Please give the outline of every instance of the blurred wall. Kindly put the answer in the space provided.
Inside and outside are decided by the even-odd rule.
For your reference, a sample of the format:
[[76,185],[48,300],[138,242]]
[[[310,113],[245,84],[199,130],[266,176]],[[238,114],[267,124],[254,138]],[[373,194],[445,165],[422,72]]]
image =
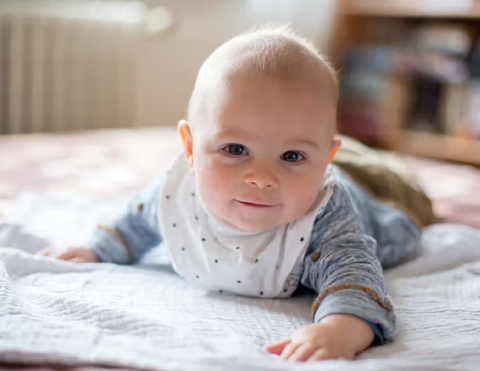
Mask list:
[[194,85],[196,74],[202,63],[215,48],[233,36],[259,24],[271,23],[281,24],[290,23],[304,35],[314,40],[324,53],[328,54],[330,36],[335,16],[335,0],[144,0],[148,7],[165,6],[171,9],[174,15],[175,26],[164,35],[155,39],[144,39],[139,51],[140,55],[138,67],[137,105],[135,126],[175,125],[185,115],[189,97]]

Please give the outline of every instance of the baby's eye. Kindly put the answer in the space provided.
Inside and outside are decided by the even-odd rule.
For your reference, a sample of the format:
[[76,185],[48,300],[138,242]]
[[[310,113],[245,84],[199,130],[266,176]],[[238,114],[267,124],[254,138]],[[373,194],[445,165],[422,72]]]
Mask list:
[[236,156],[243,156],[248,155],[248,154],[244,146],[242,145],[236,144],[232,144],[227,146],[223,149],[226,151],[231,155]]
[[282,160],[289,162],[298,162],[304,159],[304,156],[298,152],[294,151],[287,151],[289,152],[285,152],[282,156]]

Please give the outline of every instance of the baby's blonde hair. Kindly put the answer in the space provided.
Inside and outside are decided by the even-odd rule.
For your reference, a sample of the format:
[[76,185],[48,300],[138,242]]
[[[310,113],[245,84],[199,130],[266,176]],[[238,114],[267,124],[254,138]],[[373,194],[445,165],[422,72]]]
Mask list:
[[294,32],[289,26],[265,27],[253,30],[235,37],[226,42],[214,51],[203,64],[197,77],[194,91],[190,100],[189,111],[190,122],[198,106],[195,102],[201,102],[205,95],[205,91],[224,83],[234,76],[254,77],[261,75],[281,80],[291,80],[318,81],[318,75],[328,75],[336,102],[338,95],[338,84],[335,70],[327,60],[317,49],[313,43]]
[[[303,70],[308,70],[308,67],[319,67],[329,74],[336,85],[337,85],[336,73],[331,65],[321,53],[317,49],[312,42],[296,33],[288,26],[280,27],[266,27],[253,30],[235,37],[216,50],[226,49],[231,47],[238,48],[237,53],[242,57],[238,64],[231,68],[251,69],[269,76],[281,79],[297,78],[297,73]],[[241,60],[250,62],[238,67],[236,66],[243,61]]]

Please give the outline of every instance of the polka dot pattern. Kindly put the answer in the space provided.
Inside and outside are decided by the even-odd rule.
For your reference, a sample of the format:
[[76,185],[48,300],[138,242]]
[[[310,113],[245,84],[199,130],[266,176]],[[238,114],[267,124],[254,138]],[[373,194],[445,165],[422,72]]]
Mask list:
[[[177,262],[185,267],[183,271],[179,269],[180,274],[191,277],[195,276],[198,284],[208,289],[212,289],[221,293],[225,290],[240,293],[247,292],[251,293],[252,287],[259,297],[268,297],[278,295],[283,298],[293,292],[299,281],[297,265],[291,273],[281,262],[295,260],[296,253],[304,250],[308,242],[311,225],[314,219],[306,219],[307,223],[301,222],[292,223],[283,230],[287,233],[280,238],[276,229],[271,240],[266,240],[265,250],[256,244],[265,244],[264,236],[245,239],[242,235],[224,238],[221,231],[217,232],[211,228],[213,221],[209,221],[209,215],[199,204],[199,200],[196,196],[196,189],[190,185],[185,189],[179,188],[179,184],[171,183],[169,188],[165,187],[162,197],[162,207],[169,216],[162,228],[169,231],[169,242],[175,243],[175,253],[182,256]],[[269,287],[260,279],[266,275],[265,269],[276,281],[273,287]],[[315,208],[318,215],[323,209],[324,204]],[[137,208],[139,212],[143,209],[143,204],[138,203]],[[317,259],[317,255],[310,255],[312,260]],[[173,170],[170,179],[175,176],[176,170]],[[258,264],[261,257],[263,264]],[[172,222],[179,219],[180,223]]]

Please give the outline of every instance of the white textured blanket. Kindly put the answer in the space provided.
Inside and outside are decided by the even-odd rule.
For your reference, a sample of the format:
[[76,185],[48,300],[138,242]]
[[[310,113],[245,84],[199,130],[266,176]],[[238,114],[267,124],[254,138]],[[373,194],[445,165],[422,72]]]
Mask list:
[[[321,364],[296,364],[284,362],[262,350],[262,346],[272,341],[286,337],[295,329],[309,322],[311,296],[284,300],[265,300],[207,293],[190,287],[165,264],[139,267],[125,267],[106,264],[77,265],[46,258],[39,258],[17,248],[0,248],[0,361],[23,362],[97,363],[166,370],[392,370],[480,370],[480,231],[457,225],[437,225],[426,230],[423,241],[424,251],[422,256],[406,265],[386,273],[390,291],[397,311],[399,332],[394,343],[367,351],[354,362],[325,362]],[[45,246],[46,242],[23,233],[18,227],[5,225],[0,228],[0,245],[18,246],[29,252]],[[58,219],[57,229],[44,230],[44,236],[59,241],[74,230],[66,231]],[[96,219],[82,213],[85,224],[80,230],[84,233]],[[40,216],[30,215],[37,226],[42,225]],[[52,226],[52,220],[48,218],[44,226]],[[82,218],[78,213],[76,223]]]

